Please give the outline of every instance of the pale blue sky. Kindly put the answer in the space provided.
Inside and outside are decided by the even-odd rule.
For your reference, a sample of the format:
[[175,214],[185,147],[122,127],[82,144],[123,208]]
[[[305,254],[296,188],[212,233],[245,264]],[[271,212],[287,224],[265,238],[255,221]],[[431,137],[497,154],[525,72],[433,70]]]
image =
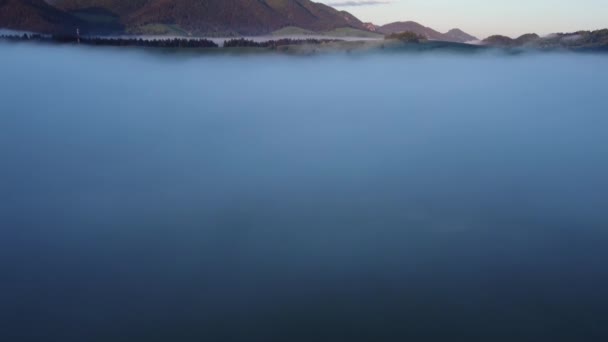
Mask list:
[[337,8],[348,11],[365,21],[370,21],[380,25],[395,21],[403,21],[412,20],[431,27],[443,32],[456,27],[483,38],[493,34],[503,34],[511,36],[517,36],[524,33],[534,32],[542,35],[555,32],[562,32],[608,28],[608,0],[468,0],[315,0],[334,5],[359,3],[359,5],[338,6]]

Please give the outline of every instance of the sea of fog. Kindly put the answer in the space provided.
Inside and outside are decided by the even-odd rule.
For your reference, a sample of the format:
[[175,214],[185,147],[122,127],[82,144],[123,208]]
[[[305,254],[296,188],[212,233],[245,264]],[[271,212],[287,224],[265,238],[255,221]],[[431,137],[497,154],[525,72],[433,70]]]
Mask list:
[[546,53],[521,55],[425,53],[348,56],[211,55],[151,53],[137,50],[0,44],[0,341],[187,341],[370,341],[604,341],[608,339],[608,55]]

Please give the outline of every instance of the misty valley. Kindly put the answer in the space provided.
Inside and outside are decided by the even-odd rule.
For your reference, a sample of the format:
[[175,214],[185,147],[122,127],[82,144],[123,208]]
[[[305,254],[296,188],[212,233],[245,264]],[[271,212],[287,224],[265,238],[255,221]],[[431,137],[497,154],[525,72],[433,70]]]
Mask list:
[[386,53],[303,56],[166,54],[127,49],[0,43],[0,307],[1,335],[12,341],[535,341],[538,336],[553,341],[598,341],[606,337],[608,294],[607,244],[608,144],[605,91],[608,87],[608,60],[603,54],[549,53],[506,54],[487,52],[472,54]]

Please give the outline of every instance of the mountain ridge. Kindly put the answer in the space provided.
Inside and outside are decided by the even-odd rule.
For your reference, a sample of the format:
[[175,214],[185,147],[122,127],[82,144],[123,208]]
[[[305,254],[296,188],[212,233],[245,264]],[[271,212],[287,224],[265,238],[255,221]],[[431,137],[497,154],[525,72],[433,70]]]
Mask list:
[[420,35],[429,40],[436,40],[452,42],[464,43],[477,40],[479,39],[459,29],[455,28],[445,33],[440,32],[413,21],[399,21],[376,27],[376,31],[386,35],[405,32],[411,32]]
[[[141,31],[150,25],[169,25],[191,35],[215,35],[219,34],[252,35],[268,34],[279,29],[292,26],[314,31],[327,31],[344,27],[366,30],[362,22],[348,12],[337,10],[327,5],[306,0],[183,0],[179,1],[167,0],[53,0],[48,1],[59,10],[69,14],[79,14],[83,12],[104,10],[110,16],[104,19],[116,18],[116,23],[125,28],[125,32]],[[95,25],[90,25],[91,31],[95,31]]]

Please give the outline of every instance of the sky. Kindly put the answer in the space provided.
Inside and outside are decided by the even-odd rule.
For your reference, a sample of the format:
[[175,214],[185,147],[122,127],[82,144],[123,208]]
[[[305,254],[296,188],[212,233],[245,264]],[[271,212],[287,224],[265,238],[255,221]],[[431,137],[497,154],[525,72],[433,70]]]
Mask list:
[[385,24],[390,22],[413,20],[442,32],[455,28],[459,28],[482,39],[495,33],[515,37],[525,33],[537,33],[541,35],[558,32],[568,32],[582,30],[591,30],[603,28],[608,28],[608,0],[468,0],[316,0],[350,12],[365,22],[372,22],[376,24]]

